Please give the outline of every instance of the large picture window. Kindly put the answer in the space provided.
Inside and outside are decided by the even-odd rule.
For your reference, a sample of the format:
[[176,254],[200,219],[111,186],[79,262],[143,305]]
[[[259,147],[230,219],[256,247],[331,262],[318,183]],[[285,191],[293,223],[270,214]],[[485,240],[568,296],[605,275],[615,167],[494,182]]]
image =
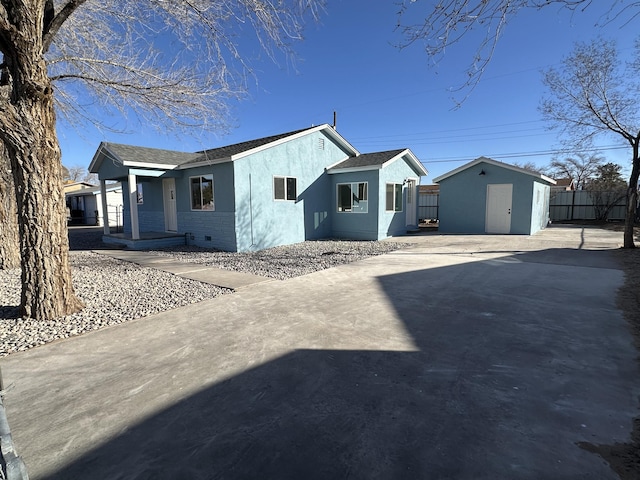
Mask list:
[[213,175],[209,174],[195,177],[190,177],[191,203],[191,209],[194,210],[214,211]]
[[294,177],[274,176],[274,200],[293,201],[297,200],[297,179]]
[[397,212],[402,211],[402,184],[388,183],[386,185],[386,211]]
[[352,183],[341,183],[337,184],[337,208],[338,212],[368,213],[368,182],[354,182]]

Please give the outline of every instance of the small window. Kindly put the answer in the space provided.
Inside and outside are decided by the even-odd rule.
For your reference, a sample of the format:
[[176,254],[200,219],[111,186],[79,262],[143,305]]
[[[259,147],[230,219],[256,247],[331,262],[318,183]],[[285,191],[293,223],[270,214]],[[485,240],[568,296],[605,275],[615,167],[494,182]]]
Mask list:
[[386,211],[393,211],[398,212],[402,211],[402,184],[386,183]]
[[136,194],[137,204],[143,204],[143,190],[142,183],[137,183],[136,186]]
[[209,174],[195,177],[190,177],[191,203],[191,209],[194,210],[214,211],[213,176],[214,175]]
[[292,201],[296,201],[297,197],[297,179],[294,177],[285,177],[276,176],[274,179],[274,200]]
[[337,184],[337,208],[338,212],[368,213],[368,182],[355,182],[353,183],[345,183]]

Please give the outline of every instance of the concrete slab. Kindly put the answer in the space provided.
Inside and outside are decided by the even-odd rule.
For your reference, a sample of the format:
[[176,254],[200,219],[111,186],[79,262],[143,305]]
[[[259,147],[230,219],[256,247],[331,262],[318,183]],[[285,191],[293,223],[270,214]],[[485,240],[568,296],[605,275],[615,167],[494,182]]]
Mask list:
[[621,234],[566,230],[547,231],[534,238],[479,236],[422,236],[412,248],[290,280],[260,283],[239,292],[10,356],[1,361],[8,392],[5,404],[15,443],[33,479],[199,478],[265,478],[532,479],[551,478],[618,479],[601,458],[580,448],[577,443],[611,444],[628,442],[640,395],[637,355],[615,297],[624,277],[611,255]]
[[240,272],[205,266],[185,262],[181,262],[172,258],[141,251],[101,250],[94,250],[94,252],[124,261],[132,262],[145,267],[158,269],[170,273],[183,277],[229,289],[236,290],[252,285],[265,282],[272,281],[271,278]]

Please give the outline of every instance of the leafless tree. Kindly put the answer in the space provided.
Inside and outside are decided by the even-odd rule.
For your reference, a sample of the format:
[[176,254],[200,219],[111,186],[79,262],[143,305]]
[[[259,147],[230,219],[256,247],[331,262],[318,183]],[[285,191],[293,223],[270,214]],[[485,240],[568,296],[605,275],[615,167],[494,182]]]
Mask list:
[[573,180],[576,190],[584,189],[589,180],[598,172],[598,167],[602,165],[604,161],[604,157],[596,154],[588,154],[580,152],[573,156],[567,157],[563,159],[554,158],[550,163],[548,167],[549,172],[554,179],[567,178]]
[[[427,0],[402,0],[399,12],[397,28],[403,37],[399,47],[404,48],[417,43],[423,45],[426,53],[432,63],[437,64],[444,56],[446,51],[466,37],[471,36],[471,32],[480,32],[475,50],[466,69],[466,78],[460,82],[460,90],[471,91],[478,83],[490,62],[509,21],[522,11],[554,7],[580,13],[588,8],[595,8],[593,0],[443,0],[435,2]],[[606,8],[600,20],[602,25],[618,19],[625,22],[635,18],[640,12],[640,2],[634,1],[614,0],[606,3]],[[417,17],[424,20],[416,22],[412,19]]]
[[619,60],[615,42],[599,39],[589,43],[576,45],[573,51],[563,62],[561,68],[548,70],[544,76],[544,82],[549,91],[549,97],[541,103],[541,109],[545,118],[550,121],[552,126],[559,128],[562,136],[577,146],[587,145],[598,135],[610,135],[621,140],[630,147],[631,172],[626,192],[627,202],[624,237],[624,248],[634,248],[633,229],[637,203],[638,181],[640,173],[640,115],[638,109],[638,98],[640,98],[640,85],[636,80],[640,72],[640,44],[636,50],[636,62],[629,64],[622,64]]
[[98,180],[96,175],[91,173],[83,166],[75,165],[76,166],[66,167],[66,173],[63,173],[63,180],[69,182],[83,182],[95,184]]
[[317,13],[322,0],[286,0],[275,2],[251,0],[29,0],[0,0],[0,138],[10,162],[15,191],[19,224],[22,279],[21,311],[23,316],[39,319],[55,318],[78,311],[83,307],[73,290],[69,263],[65,208],[62,192],[61,154],[56,133],[56,110],[73,123],[95,118],[94,113],[133,114],[155,126],[218,129],[228,125],[228,100],[243,95],[249,66],[246,53],[238,49],[238,39],[248,42],[248,34],[255,33],[252,48],[259,47],[275,58],[279,52],[289,52],[293,41],[300,39],[304,19]]
[[15,190],[13,186],[13,182],[10,165],[2,144],[0,144],[0,270],[18,268],[20,265],[18,223],[15,198]]

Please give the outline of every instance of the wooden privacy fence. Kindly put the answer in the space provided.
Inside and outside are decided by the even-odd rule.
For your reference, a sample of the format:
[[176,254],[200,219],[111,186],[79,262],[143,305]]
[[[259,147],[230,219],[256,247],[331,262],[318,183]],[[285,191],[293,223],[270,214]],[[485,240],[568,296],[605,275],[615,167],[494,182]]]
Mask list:
[[[623,192],[595,192],[583,190],[571,191],[552,192],[550,198],[550,221],[585,220],[595,220],[613,203],[606,216],[606,220],[624,220],[626,209],[626,199]],[[439,193],[425,192],[419,192],[418,212],[420,220],[439,219]]]
[[418,215],[420,220],[439,219],[439,193],[426,193],[420,192],[419,196],[418,209]]
[[[625,192],[616,192],[612,191],[598,192],[583,190],[576,191],[570,191],[552,192],[550,199],[550,220],[555,221],[578,220],[590,220],[599,219],[606,214],[606,220],[625,220],[626,200]],[[610,207],[608,213],[605,211]]]

